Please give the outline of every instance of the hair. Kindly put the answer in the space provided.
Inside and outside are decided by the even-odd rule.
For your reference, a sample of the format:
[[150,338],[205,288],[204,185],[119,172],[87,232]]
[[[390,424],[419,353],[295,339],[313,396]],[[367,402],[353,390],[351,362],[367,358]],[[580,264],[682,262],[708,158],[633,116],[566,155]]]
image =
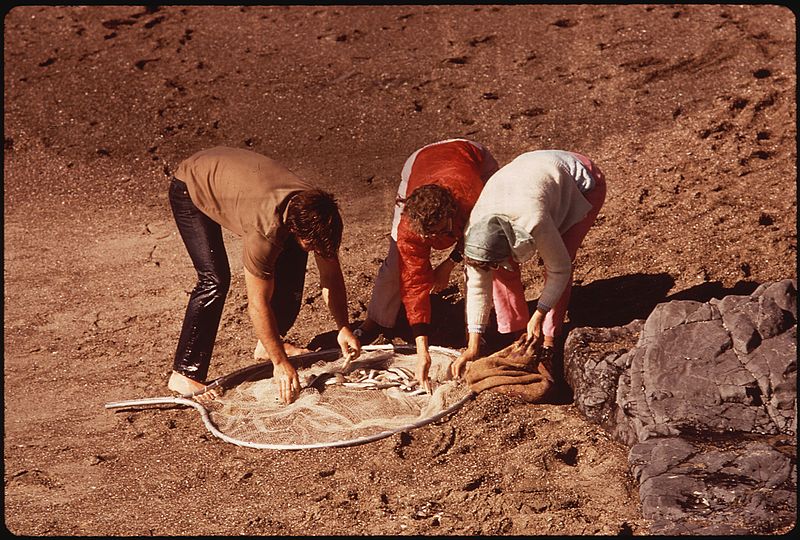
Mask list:
[[342,240],[343,224],[336,200],[331,193],[317,189],[298,192],[292,196],[288,206],[286,223],[292,233],[299,239],[308,243],[312,250],[327,258],[335,258]]
[[435,184],[426,184],[414,190],[404,201],[403,214],[407,216],[423,234],[430,234],[441,221],[455,216],[457,209],[456,199],[448,189]]

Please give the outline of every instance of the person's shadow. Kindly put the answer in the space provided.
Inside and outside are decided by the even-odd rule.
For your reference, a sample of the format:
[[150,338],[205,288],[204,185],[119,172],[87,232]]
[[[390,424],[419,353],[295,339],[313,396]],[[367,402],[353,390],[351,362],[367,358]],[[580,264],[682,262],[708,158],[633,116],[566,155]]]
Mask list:
[[564,327],[562,335],[566,335],[571,329],[581,327],[608,327],[623,326],[636,319],[645,319],[659,302],[663,302],[668,292],[674,285],[674,280],[668,273],[650,274],[638,273],[597,280],[585,285],[573,284],[567,322]]
[[568,314],[570,320],[565,324],[563,336],[572,328],[585,327],[608,327],[623,326],[637,319],[646,319],[658,304],[675,300],[690,300],[707,303],[712,298],[720,299],[728,295],[750,295],[758,286],[757,282],[739,281],[732,287],[726,288],[719,282],[707,282],[670,295],[666,295],[674,285],[674,280],[668,273],[650,274],[637,273],[595,281],[587,285],[573,285]]
[[[730,288],[726,288],[719,282],[707,282],[670,295],[666,294],[674,287],[674,279],[667,273],[650,274],[636,273],[595,281],[586,285],[573,284],[567,319],[562,330],[562,336],[566,336],[573,329],[583,327],[607,328],[626,325],[637,319],[645,320],[659,303],[675,300],[690,300],[707,303],[712,298],[720,299],[728,295],[749,295],[758,287],[758,283],[740,281]],[[429,343],[459,350],[466,346],[464,299],[459,295],[457,286],[431,296],[432,320],[429,336]],[[558,404],[567,404],[573,402],[573,393],[563,376],[564,339],[557,340],[553,358],[554,374],[557,378],[549,401]],[[514,341],[517,335],[499,334],[496,328],[496,318],[493,309],[489,326],[484,336],[490,350],[500,350]],[[414,338],[402,308],[397,325],[387,338],[413,344]],[[307,347],[313,350],[339,347],[336,343],[336,332],[330,332],[315,337]],[[528,302],[529,314],[536,308],[537,300]]]
[[[439,293],[431,295],[431,322],[428,336],[430,344],[457,349],[466,347],[466,324],[464,299],[460,297],[458,286],[452,285]],[[384,334],[384,338],[389,342],[415,344],[414,336],[406,316],[405,309],[401,306],[395,326]],[[338,348],[336,340],[338,331],[331,331],[316,336],[305,346],[312,350]],[[357,327],[358,323],[354,321],[353,328]]]
[[664,301],[681,300],[692,300],[700,302],[708,302],[711,298],[721,299],[729,295],[751,295],[757,288],[761,284],[751,281],[745,281],[739,280],[733,287],[725,288],[720,281],[707,282],[673,294],[665,298]]
[[[728,295],[750,295],[759,285],[753,282],[739,281],[732,287],[726,288],[719,282],[708,282],[668,295],[674,284],[674,280],[668,273],[650,274],[637,273],[595,281],[587,285],[573,285],[568,314],[568,320],[564,326],[562,335],[566,336],[573,329],[582,327],[607,328],[627,325],[636,319],[645,320],[658,304],[675,300],[690,300],[704,303],[713,298],[720,299]],[[555,395],[558,403],[569,403],[573,401],[572,389],[560,379]],[[564,340],[557,340],[554,358],[554,366],[559,373],[563,373],[563,354]],[[535,309],[535,301],[529,308]]]
[[[749,295],[759,286],[757,282],[739,281],[732,287],[726,288],[719,282],[707,282],[667,296],[674,285],[674,279],[667,273],[648,274],[636,273],[593,281],[587,285],[573,284],[567,320],[561,335],[566,336],[571,329],[582,327],[610,327],[623,326],[637,319],[646,319],[659,303],[675,300],[692,300],[706,303],[712,298],[720,299],[728,295]],[[459,349],[466,346],[465,315],[464,300],[457,286],[453,285],[439,293],[431,296],[432,319],[429,336],[429,344]],[[405,311],[401,308],[396,326],[386,338],[414,344],[413,334],[405,316]],[[497,349],[508,344],[514,340],[497,332],[495,315],[493,310],[485,339]],[[312,350],[338,348],[336,340],[337,332],[333,331],[315,336],[306,347]],[[536,308],[538,299],[528,302],[529,314]]]

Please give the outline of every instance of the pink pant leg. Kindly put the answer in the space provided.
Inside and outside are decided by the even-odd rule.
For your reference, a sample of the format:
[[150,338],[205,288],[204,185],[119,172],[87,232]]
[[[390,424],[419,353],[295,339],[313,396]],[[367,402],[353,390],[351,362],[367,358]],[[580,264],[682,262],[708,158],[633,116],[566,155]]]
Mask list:
[[[573,263],[578,250],[584,238],[595,221],[605,200],[606,192],[606,183],[603,173],[589,160],[583,156],[576,155],[591,173],[596,182],[594,188],[584,194],[585,199],[592,204],[592,208],[583,220],[573,226],[562,234],[562,239]],[[572,274],[564,291],[555,306],[547,313],[543,325],[543,332],[545,336],[551,337],[560,336],[569,303],[572,286]]]
[[520,272],[519,265],[515,262],[511,261],[515,269],[514,273],[501,267],[493,271],[493,302],[496,314],[498,329],[499,333],[507,333],[525,329],[529,318],[529,314]]

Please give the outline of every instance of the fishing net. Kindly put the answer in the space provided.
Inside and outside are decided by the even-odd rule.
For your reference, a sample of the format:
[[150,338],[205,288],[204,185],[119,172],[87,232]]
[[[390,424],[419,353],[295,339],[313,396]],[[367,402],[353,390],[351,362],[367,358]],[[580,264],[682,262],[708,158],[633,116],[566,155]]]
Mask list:
[[272,364],[268,362],[252,365],[215,380],[204,392],[218,386],[223,395],[202,404],[189,397],[150,398],[105,404],[107,408],[126,408],[145,405],[169,403],[191,406],[200,412],[202,420],[211,433],[228,442],[242,446],[272,449],[294,449],[345,446],[369,442],[424,425],[442,418],[456,410],[474,394],[464,382],[452,379],[448,366],[459,353],[452,349],[430,346],[431,364],[429,372],[432,390],[429,395],[413,377],[416,360],[415,348],[411,346],[369,345],[362,348],[362,354],[351,362],[345,362],[338,349],[308,353],[291,357],[301,382],[301,390],[297,399],[289,405],[280,402],[277,387],[272,378]]

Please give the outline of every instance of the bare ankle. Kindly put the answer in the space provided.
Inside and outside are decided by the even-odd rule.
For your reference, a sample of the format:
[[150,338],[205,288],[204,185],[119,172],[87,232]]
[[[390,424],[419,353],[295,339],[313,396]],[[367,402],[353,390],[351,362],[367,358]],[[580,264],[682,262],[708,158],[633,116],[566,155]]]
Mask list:
[[205,388],[205,384],[191,379],[180,373],[173,371],[168,382],[168,388],[172,391],[183,395],[193,393],[201,390]]
[[269,360],[269,355],[266,349],[259,339],[255,348],[253,355],[255,360],[259,360],[263,361],[265,360]]
[[284,349],[287,356],[293,356],[309,352],[308,349],[298,347],[288,342],[284,342]]

